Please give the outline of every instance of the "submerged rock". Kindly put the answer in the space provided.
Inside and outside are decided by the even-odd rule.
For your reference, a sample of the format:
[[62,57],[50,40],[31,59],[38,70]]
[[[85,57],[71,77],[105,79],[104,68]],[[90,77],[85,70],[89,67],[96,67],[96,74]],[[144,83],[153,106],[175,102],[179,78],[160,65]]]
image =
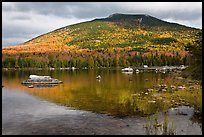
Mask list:
[[159,84],[153,86],[158,89],[159,88],[161,88],[161,85]]
[[194,86],[189,86],[189,91],[192,91],[196,88]]
[[167,89],[167,85],[163,84],[165,85],[161,85],[161,88],[166,89]]
[[156,101],[154,100],[150,101],[147,102],[149,103],[156,103]]
[[174,90],[175,88],[176,90],[176,86],[172,85],[169,87]]
[[146,93],[145,91],[145,95],[148,95],[147,91]]
[[164,89],[161,89],[161,92],[166,92],[168,90]]
[[153,92],[153,89],[147,89],[147,92]]
[[161,95],[160,93],[156,93],[151,96],[156,97],[157,97]]
[[177,89],[179,90],[183,90],[187,88],[184,86],[178,86]]

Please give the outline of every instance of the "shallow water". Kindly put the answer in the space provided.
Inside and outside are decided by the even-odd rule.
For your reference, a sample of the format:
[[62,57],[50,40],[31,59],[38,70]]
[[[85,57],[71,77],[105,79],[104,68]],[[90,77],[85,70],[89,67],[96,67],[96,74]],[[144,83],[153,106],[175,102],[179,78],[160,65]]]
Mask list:
[[[120,112],[117,111],[118,104],[127,97],[133,94],[140,93],[151,87],[159,81],[163,81],[167,82],[172,77],[168,74],[145,73],[133,74],[125,74],[121,73],[121,70],[79,70],[71,71],[67,70],[55,71],[42,71],[6,71],[3,75],[3,84],[5,88],[18,89],[29,93],[35,96],[38,96],[47,100],[67,106],[72,107],[83,110],[89,110],[94,112],[110,114],[111,115],[120,115]],[[62,81],[64,83],[51,88],[29,88],[20,84],[22,81],[28,79],[30,74],[43,75],[49,75]],[[102,78],[99,80],[95,79],[100,74]]]
[[[68,70],[50,71],[41,70],[35,71],[3,71],[3,75],[2,77],[4,88],[2,88],[2,134],[146,134],[143,125],[147,124],[149,119],[136,115],[122,118],[114,116],[118,116],[117,106],[119,102],[132,94],[139,93],[159,82],[167,83],[172,79],[172,75],[167,73],[166,74],[150,72],[136,74],[134,73],[130,75],[124,74],[119,70],[78,70],[72,71]],[[179,115],[175,113],[175,110],[169,110],[168,116],[170,121],[173,122],[176,128],[176,134],[202,134],[201,125],[190,120],[193,114],[192,108],[185,108],[181,111],[187,111],[188,115]],[[63,81],[61,85],[49,88],[31,88],[21,85],[22,81],[27,79],[30,74],[43,75],[49,75]],[[100,74],[102,78],[99,82],[96,78]],[[159,116],[160,121],[164,118],[162,113]]]

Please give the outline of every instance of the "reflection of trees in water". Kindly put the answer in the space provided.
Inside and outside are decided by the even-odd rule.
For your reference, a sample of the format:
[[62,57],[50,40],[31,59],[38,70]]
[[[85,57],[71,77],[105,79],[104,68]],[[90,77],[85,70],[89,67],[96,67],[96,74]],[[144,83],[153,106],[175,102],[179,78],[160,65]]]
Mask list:
[[[10,87],[17,87],[22,90],[26,91],[41,97],[52,101],[53,102],[57,102],[63,105],[73,106],[74,107],[85,110],[90,110],[98,112],[104,112],[104,109],[107,113],[116,114],[121,114],[122,111],[128,113],[124,108],[118,109],[120,110],[115,109],[118,103],[120,97],[122,98],[123,94],[128,97],[133,93],[142,91],[146,86],[151,85],[152,81],[156,81],[154,75],[158,74],[142,73],[136,76],[132,75],[130,76],[132,80],[130,83],[129,76],[123,75],[120,70],[98,70],[82,70],[84,71],[78,70],[73,71],[71,70],[20,70],[14,71],[10,70],[3,73],[4,75],[3,79],[4,79],[6,83],[9,83]],[[39,86],[39,88],[28,88],[24,86],[21,86],[21,82],[29,77],[30,74],[41,75],[48,75],[63,81],[63,84],[59,86],[51,88],[40,88],[44,86]],[[95,78],[99,73],[102,78],[100,82]],[[142,80],[147,78],[149,79],[148,83]],[[131,108],[129,105],[126,109]],[[69,101],[70,105],[67,103]],[[17,77],[14,76],[17,75]]]
[[[151,93],[145,94],[148,88],[152,88],[156,84],[164,84],[168,83],[170,86],[172,82],[175,82],[170,74],[157,74],[154,72],[143,72],[138,74],[126,75],[122,74],[120,70],[115,70],[100,69],[96,70],[34,70],[5,71],[2,78],[9,87],[18,88],[24,91],[29,92],[41,97],[60,104],[73,107],[84,110],[90,110],[96,112],[105,112],[115,116],[119,116],[120,117],[130,115],[150,115],[155,113],[155,112],[164,110],[169,108],[171,104],[167,102],[170,101],[173,99],[176,101],[172,93],[164,93],[164,95],[161,94],[163,99],[159,99],[162,97],[157,97],[151,96]],[[62,85],[51,87],[53,88],[37,88],[31,89],[21,85],[21,82],[29,77],[30,74],[43,75],[48,75],[63,81]],[[102,78],[100,82],[95,77],[100,74]],[[187,92],[183,92],[183,97],[187,96]],[[188,93],[189,99],[191,95],[192,97],[192,93]],[[162,102],[165,100],[166,102]],[[11,77],[14,76],[15,78]]]

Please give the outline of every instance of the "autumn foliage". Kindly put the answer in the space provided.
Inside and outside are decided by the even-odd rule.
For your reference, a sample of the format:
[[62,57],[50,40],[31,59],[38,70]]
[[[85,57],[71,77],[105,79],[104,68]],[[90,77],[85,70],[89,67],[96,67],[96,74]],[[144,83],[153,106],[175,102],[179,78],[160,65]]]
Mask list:
[[[190,28],[181,26],[182,27],[177,26],[176,30],[171,28],[171,24],[160,25],[161,27],[155,25],[151,26],[145,26],[144,18],[138,25],[138,23],[128,26],[127,25],[127,21],[120,21],[114,22],[114,20],[95,20],[77,24],[64,27],[48,33],[37,37],[20,45],[2,48],[2,53],[3,54],[2,61],[3,67],[9,68],[12,67],[22,68],[27,67],[38,67],[42,68],[51,67],[58,67],[56,68],[65,67],[86,67],[90,68],[97,67],[139,66],[146,64],[150,66],[167,65],[178,65],[182,64],[189,65],[189,58],[188,53],[185,49],[185,45],[190,42],[194,41],[197,29]],[[134,18],[129,22],[134,24]]]

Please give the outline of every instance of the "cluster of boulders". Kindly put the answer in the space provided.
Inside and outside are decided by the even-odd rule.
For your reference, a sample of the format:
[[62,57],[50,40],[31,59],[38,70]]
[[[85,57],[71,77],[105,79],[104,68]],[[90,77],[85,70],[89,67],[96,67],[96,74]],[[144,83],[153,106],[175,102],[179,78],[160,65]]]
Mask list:
[[184,86],[178,86],[178,87],[174,85],[170,85],[168,88],[168,86],[164,84],[165,85],[162,85],[158,84],[154,86],[156,89],[156,91],[161,92],[165,92],[169,89],[171,91],[182,90],[187,88]]
[[[161,92],[168,92],[166,91],[173,92],[175,91],[187,89],[187,87],[185,86],[178,86],[172,85],[168,86],[165,84],[160,84],[162,85],[158,84],[156,85],[154,85],[154,89],[152,88],[150,88],[146,90],[146,94],[149,93],[154,92],[152,91]],[[196,88],[193,86],[189,86],[188,88],[189,91],[192,91]]]

